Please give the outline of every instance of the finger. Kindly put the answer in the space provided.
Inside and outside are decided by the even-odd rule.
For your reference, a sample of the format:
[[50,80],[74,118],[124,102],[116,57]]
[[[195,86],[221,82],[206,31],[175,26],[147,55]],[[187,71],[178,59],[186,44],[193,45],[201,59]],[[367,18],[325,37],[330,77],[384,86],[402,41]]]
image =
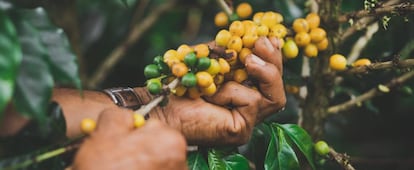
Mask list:
[[285,105],[286,99],[284,90],[283,85],[282,75],[276,67],[277,66],[265,62],[255,55],[251,55],[246,58],[246,68],[250,76],[258,80],[260,90],[263,95],[267,100],[263,101],[262,106],[267,110],[262,110],[265,114],[273,112],[281,108]]
[[273,39],[274,42],[272,43],[268,38],[264,37],[260,37],[256,42],[253,51],[253,53],[260,57],[263,60],[272,64],[276,65],[276,66],[281,73],[282,71],[282,55],[280,50],[278,47],[278,45],[279,43],[277,39]]
[[98,123],[96,131],[98,133],[102,133],[107,135],[122,134],[130,132],[133,128],[133,122],[132,111],[126,110],[127,109],[115,108],[110,108],[112,109],[107,109],[103,111],[100,115],[98,119]]
[[254,90],[244,86],[238,83],[232,82],[227,82],[224,86],[220,88],[219,92],[207,99],[209,101],[215,104],[223,106],[231,107],[233,114],[238,113],[242,116],[241,118],[245,120],[249,126],[254,124],[256,120],[257,109],[258,105],[258,101],[260,101],[261,96],[258,92]]

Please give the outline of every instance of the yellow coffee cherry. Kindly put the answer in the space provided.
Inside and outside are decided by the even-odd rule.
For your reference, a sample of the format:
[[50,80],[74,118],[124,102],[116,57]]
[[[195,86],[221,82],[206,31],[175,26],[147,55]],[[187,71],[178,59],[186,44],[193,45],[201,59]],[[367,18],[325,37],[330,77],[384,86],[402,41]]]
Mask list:
[[197,87],[191,87],[193,88],[189,88],[188,91],[188,97],[190,97],[192,99],[196,99],[200,98],[201,94]]
[[216,74],[218,75],[214,76],[214,83],[218,85],[221,85],[224,81],[224,75],[220,74]]
[[321,41],[316,44],[316,45],[319,51],[323,51],[327,49],[329,44],[329,42],[327,38],[326,37]]
[[251,5],[245,2],[240,4],[239,4],[236,9],[236,14],[242,19],[248,18],[251,14],[252,14],[253,10]]
[[90,134],[91,133],[95,130],[96,126],[96,124],[95,120],[88,118],[84,118],[81,122],[81,131],[86,134]]
[[201,72],[197,72],[195,76],[196,76],[197,81],[197,85],[204,88],[210,86],[213,82],[213,78],[209,73],[204,71],[199,71]]
[[310,57],[317,57],[318,55],[318,50],[316,45],[311,43],[307,45],[306,45],[304,49],[304,52],[305,56]]
[[210,59],[210,65],[208,69],[205,71],[207,72],[211,75],[213,75],[213,76],[219,73],[221,69],[220,70],[220,66],[217,60],[215,59]]
[[368,59],[366,58],[362,58],[357,60],[352,64],[353,67],[364,66],[372,64],[370,63],[372,62]]
[[292,28],[293,26],[293,30],[297,33],[302,32],[308,32],[309,30],[309,25],[307,21],[303,18],[298,18],[294,20],[293,24]]
[[180,61],[177,57],[178,54],[176,50],[171,49],[167,51],[166,51],[163,56],[163,61],[170,67],[175,63],[181,62]]
[[234,21],[230,24],[229,28],[229,32],[234,36],[239,36],[239,37],[243,36],[245,32],[245,28],[241,21]]
[[290,39],[287,39],[282,48],[282,50],[284,57],[289,58],[287,59],[291,59],[296,58],[299,52],[299,50],[296,44],[293,40],[294,39],[288,38]]
[[182,96],[186,93],[187,89],[187,88],[182,85],[178,85],[175,89],[174,94],[177,96]]
[[320,28],[313,28],[315,29],[311,29],[310,34],[309,32],[311,39],[311,40],[313,43],[317,43],[321,41],[325,38],[326,38],[326,31],[324,29]]
[[232,36],[230,32],[226,30],[225,31],[224,29],[219,31],[215,38],[216,45],[224,47],[226,47]]
[[261,25],[257,27],[257,35],[260,36],[267,36],[269,33],[269,28],[268,27],[264,25]]
[[177,58],[181,61],[183,61],[185,56],[189,53],[194,51],[193,50],[190,46],[189,46],[185,44],[181,45],[177,48]]
[[233,76],[233,80],[239,83],[241,83],[248,78],[248,75],[245,69],[236,69],[234,72]]
[[139,128],[145,125],[145,119],[143,115],[136,113],[134,113],[133,116],[134,122],[134,126],[135,128]]
[[309,34],[305,32],[300,32],[296,34],[294,38],[295,42],[298,45],[296,46],[303,47],[307,45],[311,42],[311,38]]
[[278,24],[278,17],[276,13],[269,11],[267,12],[265,12],[261,19],[261,24],[264,25],[268,26],[270,28],[275,25]]
[[252,48],[253,47],[255,43],[258,38],[259,37],[255,34],[246,34],[248,35],[244,35],[242,39],[243,47],[250,48]]
[[263,16],[264,14],[264,12],[258,12],[254,14],[253,18],[253,22],[257,24],[260,24]]
[[238,59],[238,53],[233,49],[227,49],[225,50],[226,56],[224,57],[226,60],[230,65],[230,66],[234,66],[237,65]]
[[220,73],[223,74],[228,73],[230,70],[230,65],[225,59],[221,58],[220,59],[219,57],[218,62],[220,66]]
[[320,18],[318,14],[314,13],[310,13],[305,17],[307,18],[305,18],[309,25],[310,30],[311,29],[319,27],[320,23]]
[[238,55],[239,59],[242,64],[245,64],[246,58],[246,57],[252,53],[252,51],[248,48],[242,48],[242,49],[239,53]]
[[227,15],[223,12],[220,12],[216,14],[214,20],[215,25],[218,27],[223,27],[228,25],[229,19]]
[[209,56],[210,50],[207,44],[199,44],[195,46],[194,49],[194,50],[196,54],[197,58],[205,57]]
[[207,96],[211,96],[215,94],[217,90],[217,88],[215,84],[213,83],[209,86],[204,88],[200,88],[201,93]]
[[245,21],[241,21],[244,27],[245,32],[244,35],[249,34],[257,34],[257,29],[258,27],[253,21],[249,20],[243,20]]
[[280,39],[285,37],[287,33],[287,29],[284,25],[280,24],[277,24],[271,27],[270,28],[268,36],[271,37],[276,37]]
[[180,62],[181,63],[177,63],[173,64],[171,70],[173,75],[177,77],[181,77],[185,75],[188,71],[188,68],[184,63]]
[[228,50],[229,49],[232,49],[236,51],[237,52],[238,52],[242,49],[243,45],[243,43],[242,39],[238,36],[232,36],[229,41],[227,45]]
[[334,70],[341,71],[346,69],[347,60],[343,55],[339,54],[335,54],[331,56],[329,60],[329,64],[331,69]]

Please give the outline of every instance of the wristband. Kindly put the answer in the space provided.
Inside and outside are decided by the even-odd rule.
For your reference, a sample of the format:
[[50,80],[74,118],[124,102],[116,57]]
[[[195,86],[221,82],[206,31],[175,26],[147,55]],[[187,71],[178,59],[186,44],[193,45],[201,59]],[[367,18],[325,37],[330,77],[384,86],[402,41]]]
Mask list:
[[129,87],[115,87],[117,88],[112,88],[104,89],[103,92],[108,95],[115,104],[121,107],[127,108],[135,110],[139,108],[142,104],[142,102],[139,96],[135,93],[134,89],[133,89]]

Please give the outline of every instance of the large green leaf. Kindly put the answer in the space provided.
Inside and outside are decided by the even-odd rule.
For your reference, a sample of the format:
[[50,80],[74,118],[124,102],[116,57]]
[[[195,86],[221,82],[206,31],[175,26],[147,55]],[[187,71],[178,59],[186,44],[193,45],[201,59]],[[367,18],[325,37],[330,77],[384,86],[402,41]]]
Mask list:
[[282,129],[277,127],[278,126],[271,126],[271,140],[269,144],[267,154],[266,152],[265,165],[265,169],[268,170],[298,170],[300,169],[299,162],[296,155],[294,151],[287,141],[285,137],[285,135]]
[[61,83],[67,85],[73,85],[79,89],[81,85],[80,79],[78,73],[78,67],[76,57],[71,49],[71,47],[65,33],[64,33],[62,29],[58,28],[54,25],[51,22],[47,15],[46,11],[41,8],[37,8],[36,10],[25,10],[21,13],[22,17],[30,23],[38,32],[40,40],[47,52],[46,59],[51,69],[51,72],[56,83]]
[[192,152],[188,154],[187,162],[189,169],[190,170],[208,170],[209,168],[209,167],[206,161],[203,157],[201,153],[199,152]]
[[23,54],[23,60],[20,68],[19,69],[19,74],[16,83],[16,87],[14,97],[14,103],[18,111],[21,113],[34,118],[41,122],[45,120],[46,110],[48,104],[51,96],[51,91],[54,84],[53,79],[48,64],[46,60],[47,52],[40,39],[40,35],[37,29],[30,23],[18,17],[15,22],[18,32]]
[[248,170],[250,169],[248,161],[245,157],[237,153],[231,152],[227,152],[222,150],[216,149],[210,149],[208,152],[208,162],[210,170]]
[[6,14],[0,10],[0,93],[0,117],[2,117],[2,113],[5,107],[10,100],[13,94],[15,81],[18,70],[19,65],[21,61],[22,56],[19,42],[18,41],[17,34],[15,28],[13,24]]
[[313,170],[314,168],[315,170],[314,159],[313,154],[314,156],[313,144],[312,140],[308,133],[303,129],[297,125],[293,124],[282,124],[284,125],[278,124],[274,124],[274,126],[280,127],[290,138],[304,155],[308,161]]

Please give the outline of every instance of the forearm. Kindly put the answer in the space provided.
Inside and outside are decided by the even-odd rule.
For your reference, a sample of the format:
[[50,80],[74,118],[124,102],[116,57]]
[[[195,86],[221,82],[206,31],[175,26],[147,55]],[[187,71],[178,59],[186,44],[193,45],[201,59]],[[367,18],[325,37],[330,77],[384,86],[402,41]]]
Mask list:
[[90,118],[96,120],[101,112],[106,109],[113,107],[117,107],[109,97],[105,94],[99,91],[89,91],[85,90],[81,92],[81,91],[74,89],[57,88],[53,90],[52,100],[58,103],[61,107],[66,120],[67,130],[66,135],[69,137],[75,137],[81,134],[80,123],[84,118]]

